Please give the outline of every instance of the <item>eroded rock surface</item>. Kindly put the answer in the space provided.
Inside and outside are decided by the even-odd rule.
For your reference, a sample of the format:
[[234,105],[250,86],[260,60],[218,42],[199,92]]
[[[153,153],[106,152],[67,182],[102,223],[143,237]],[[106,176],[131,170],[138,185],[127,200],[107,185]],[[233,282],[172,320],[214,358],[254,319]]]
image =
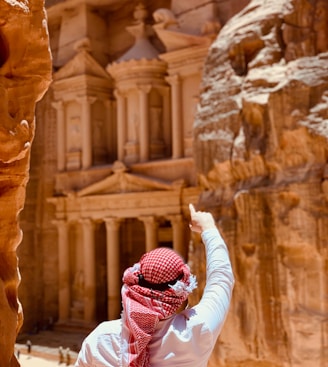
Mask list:
[[47,25],[42,1],[36,0],[29,2],[25,1],[5,0],[0,2],[0,126],[0,223],[0,319],[0,365],[5,367],[19,365],[14,355],[14,344],[23,319],[22,312],[17,296],[17,289],[19,282],[18,262],[16,252],[22,236],[18,221],[18,216],[24,204],[26,184],[28,180],[29,160],[30,149],[34,134],[34,117],[35,103],[41,98],[48,87],[51,79],[51,59],[48,44]]
[[[327,288],[327,254],[328,232],[327,187],[327,151],[328,125],[327,100],[328,76],[327,18],[328,10],[326,1],[271,1],[256,0],[226,24],[211,48],[206,62],[202,93],[195,124],[195,157],[200,174],[199,179],[204,191],[201,197],[201,206],[212,210],[220,220],[219,224],[229,245],[237,282],[235,288],[231,311],[219,343],[211,361],[211,366],[267,366],[292,366],[307,367],[328,365]],[[198,255],[192,258],[194,266],[201,267],[197,262]]]

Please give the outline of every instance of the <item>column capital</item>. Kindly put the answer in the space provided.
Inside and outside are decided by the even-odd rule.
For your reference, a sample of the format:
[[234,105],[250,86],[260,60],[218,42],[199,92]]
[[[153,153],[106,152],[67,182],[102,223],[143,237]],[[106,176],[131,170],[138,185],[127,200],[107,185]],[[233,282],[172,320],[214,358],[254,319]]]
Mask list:
[[148,225],[151,224],[157,224],[158,222],[156,216],[150,216],[152,215],[146,216],[146,215],[144,216],[140,216],[137,218],[143,222],[143,223]]
[[83,227],[90,226],[94,227],[96,224],[96,223],[93,219],[89,218],[80,218],[79,220],[78,218],[78,223],[82,225]]
[[106,228],[107,229],[114,230],[118,230],[120,226],[120,225],[124,219],[123,218],[111,217],[106,217],[102,220],[105,222]]
[[69,224],[69,222],[67,220],[63,219],[55,219],[50,222],[58,228],[63,228],[68,226]]
[[174,85],[179,85],[181,82],[181,78],[179,74],[174,74],[176,75],[167,76],[165,79],[169,84],[173,86]]
[[183,222],[183,216],[180,214],[171,214],[166,216],[172,224],[182,224]]
[[147,94],[151,91],[152,87],[152,85],[150,84],[138,84],[137,87],[138,91],[143,94]]
[[116,99],[121,99],[125,97],[126,97],[126,93],[123,91],[119,89],[115,89],[113,92],[114,95]]
[[58,111],[59,111],[63,110],[64,106],[64,102],[62,101],[53,101],[55,102],[51,102],[51,106]]
[[98,98],[96,96],[92,96],[85,95],[81,96],[78,96],[76,99],[76,101],[82,104],[88,103],[86,104],[90,105],[93,104]]

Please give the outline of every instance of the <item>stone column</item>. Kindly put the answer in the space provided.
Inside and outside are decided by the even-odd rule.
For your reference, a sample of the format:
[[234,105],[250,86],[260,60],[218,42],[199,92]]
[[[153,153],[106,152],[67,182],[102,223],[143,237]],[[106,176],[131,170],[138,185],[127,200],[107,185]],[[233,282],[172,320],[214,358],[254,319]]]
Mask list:
[[96,268],[95,245],[95,223],[88,219],[84,219],[80,221],[82,227],[83,239],[83,255],[84,277],[84,321],[87,323],[91,323],[95,321],[96,299]]
[[173,236],[173,249],[179,253],[179,254],[185,258],[186,254],[186,249],[184,245],[184,223],[183,218],[181,214],[178,214],[174,215],[167,216],[170,221],[172,226]]
[[117,157],[119,161],[124,161],[124,147],[126,140],[126,102],[125,97],[123,93],[116,89],[114,92],[114,94],[117,100]]
[[175,75],[166,78],[167,82],[171,85],[171,95],[172,117],[172,158],[174,159],[183,157],[183,146],[182,142],[183,134],[183,124],[182,107],[182,103],[181,80],[179,75]]
[[66,167],[66,158],[65,160],[66,152],[66,133],[65,124],[64,109],[64,105],[62,101],[57,101],[59,102],[53,102],[52,105],[56,110],[57,112],[57,167],[58,171],[64,171]]
[[82,169],[86,169],[92,167],[92,135],[91,120],[92,122],[91,115],[91,104],[96,101],[96,97],[84,96],[77,99],[81,106],[82,114],[81,118],[82,128]]
[[119,234],[120,224],[123,219],[115,218],[104,218],[105,223],[106,227],[107,241],[107,280],[108,314],[108,319],[110,320],[115,319],[119,317],[121,311],[120,302],[121,297],[120,292],[121,288],[120,261],[120,251]]
[[172,135],[171,118],[171,111],[170,94],[170,90],[168,86],[166,86],[161,89],[161,93],[163,98],[163,126],[164,130],[163,133],[164,137],[164,141],[166,145],[172,146]]
[[149,108],[148,95],[151,89],[151,85],[141,85],[137,87],[139,92],[140,116],[140,126],[139,137],[140,149],[139,158],[140,162],[147,162],[149,159],[150,144],[149,133],[150,128],[149,123]]
[[117,139],[115,125],[113,117],[113,101],[109,99],[105,99],[104,103],[106,110],[106,129],[107,137],[108,137],[106,142],[107,144],[107,149],[111,160],[113,160],[117,153],[116,140]]
[[138,218],[144,223],[146,235],[146,252],[148,252],[158,247],[158,223],[155,217],[153,216],[142,216]]
[[58,322],[61,323],[67,321],[70,317],[70,305],[71,301],[70,288],[70,267],[69,246],[68,235],[69,225],[66,221],[62,220],[56,220],[52,222],[57,226],[58,234],[58,245],[59,285],[59,318]]

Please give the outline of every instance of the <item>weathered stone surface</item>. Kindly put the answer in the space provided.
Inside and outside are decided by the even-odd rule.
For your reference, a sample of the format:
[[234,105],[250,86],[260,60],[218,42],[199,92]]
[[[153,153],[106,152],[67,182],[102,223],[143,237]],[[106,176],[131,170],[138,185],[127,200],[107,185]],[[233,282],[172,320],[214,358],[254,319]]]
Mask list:
[[[328,364],[327,281],[328,212],[327,207],[327,144],[328,132],[327,91],[328,86],[327,5],[326,1],[273,1],[258,0],[253,2],[224,26],[211,48],[206,62],[201,98],[195,122],[194,148],[200,183],[203,189],[199,205],[213,211],[229,245],[237,281],[231,311],[222,335],[211,362],[210,366],[267,366],[297,366],[301,367],[324,366]],[[193,256],[193,266],[202,267],[197,261],[198,256]]]
[[[181,241],[188,214],[188,200],[196,203],[201,189],[199,208],[213,210],[229,246],[237,281],[230,313],[210,366],[233,367],[314,367],[327,365],[327,207],[328,193],[327,142],[327,1],[296,0],[254,1],[227,23],[233,14],[245,7],[249,1],[163,0],[143,2],[148,10],[142,40],[157,48],[159,60],[145,61],[147,50],[138,47],[138,53],[130,52],[135,40],[127,30],[136,25],[135,3],[130,1],[90,0],[87,6],[77,1],[50,2],[48,13],[55,75],[53,87],[38,106],[37,119],[39,123],[31,157],[33,164],[25,209],[21,216],[24,233],[23,245],[19,249],[23,277],[19,296],[28,312],[25,322],[26,330],[46,325],[51,321],[82,327],[118,315],[119,273],[144,251],[146,242],[153,247],[157,233],[161,244],[179,243],[179,250],[187,251],[187,243]],[[15,185],[22,190],[8,189],[14,177],[3,183],[4,200],[17,203],[15,208],[7,204],[6,221],[11,218],[12,230],[5,230],[4,243],[19,244],[19,233],[15,213],[19,212],[24,198],[29,156],[22,143],[30,139],[29,118],[24,116],[27,121],[16,128],[21,137],[7,147],[4,168],[9,175],[18,172]],[[162,111],[172,135],[156,127],[151,135],[154,139],[164,136],[174,147],[163,152],[162,141],[154,141],[149,151],[155,154],[139,162],[140,142],[137,127],[160,119]],[[203,249],[197,237],[190,245],[190,264],[198,275],[200,295],[204,281]],[[2,261],[12,265],[2,279],[12,279],[13,288],[9,298],[15,303],[17,282],[16,255],[13,251]],[[129,118],[128,141],[122,152],[121,162],[117,162],[117,127],[124,126],[126,109]],[[220,29],[219,36],[211,47],[205,66],[200,102],[197,108],[202,65],[210,42]],[[144,113],[151,83],[162,89],[151,96],[151,114]],[[11,339],[17,334],[11,324],[17,324],[16,311],[8,316]],[[0,60],[4,67],[9,54],[4,40]],[[109,80],[110,65],[117,67],[116,80]],[[92,135],[83,133],[82,123],[90,122]],[[167,75],[153,65],[167,63]],[[128,68],[119,58],[129,55]],[[96,256],[89,250],[97,242]],[[195,109],[194,149],[192,126]],[[126,95],[118,88],[128,86]]]
[[51,60],[48,45],[48,36],[46,19],[42,1],[35,0],[30,2],[16,1],[1,1],[0,6],[0,140],[0,223],[0,319],[0,365],[5,367],[19,365],[13,353],[16,336],[22,324],[23,317],[21,308],[17,296],[17,290],[20,278],[17,266],[18,262],[16,252],[17,247],[21,241],[22,235],[18,222],[18,216],[23,207],[25,198],[25,190],[28,179],[29,159],[29,153],[34,134],[34,115],[35,103],[42,97],[50,82],[51,76]]
[[[202,66],[209,46],[219,29],[231,15],[241,9],[248,0],[218,1],[197,0],[191,5],[189,0],[163,0],[136,2],[117,0],[88,1],[88,5],[74,0],[64,1],[50,1],[47,9],[50,42],[54,63],[54,81],[46,95],[38,105],[36,115],[38,127],[31,155],[31,167],[25,207],[20,217],[24,236],[19,252],[21,274],[20,299],[26,311],[22,332],[48,327],[51,321],[58,327],[62,324],[90,328],[90,321],[95,322],[119,315],[121,272],[138,258],[146,246],[156,246],[156,240],[151,242],[157,231],[159,243],[174,246],[185,256],[188,249],[189,230],[187,224],[189,201],[197,202],[198,194],[197,180],[192,155],[192,132],[193,116],[198,98]],[[91,261],[88,251],[94,237],[97,244],[95,261]],[[117,168],[123,162],[127,172],[120,181]],[[83,285],[89,279],[91,292]],[[119,246],[119,254],[112,250]]]

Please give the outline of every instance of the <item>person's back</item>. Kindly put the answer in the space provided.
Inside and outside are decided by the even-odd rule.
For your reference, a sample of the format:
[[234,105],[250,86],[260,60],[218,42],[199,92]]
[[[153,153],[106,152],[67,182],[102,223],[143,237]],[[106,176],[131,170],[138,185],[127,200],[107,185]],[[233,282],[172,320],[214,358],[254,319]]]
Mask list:
[[213,337],[204,324],[199,322],[200,321],[193,310],[189,310],[173,317],[171,319],[160,321],[160,322],[149,344],[150,366],[163,367],[183,367],[203,367],[207,366],[207,362],[212,351]]
[[[228,312],[234,280],[228,253],[226,246],[215,225],[212,217],[209,213],[197,212],[190,206],[192,224],[191,229],[201,234],[206,250],[206,285],[200,302],[193,307],[184,309],[181,313],[177,313],[177,309],[183,302],[196,285],[194,278],[188,271],[188,267],[181,263],[167,250],[159,250],[144,255],[139,263],[126,272],[123,279],[125,285],[122,289],[123,305],[124,311],[122,320],[115,320],[102,323],[88,336],[84,342],[75,365],[81,367],[91,366],[122,367],[206,367]],[[164,276],[172,270],[169,266],[166,270],[164,265],[156,267],[155,263],[159,262],[158,254],[165,257],[170,266],[178,267],[181,274],[177,279],[175,274],[167,279],[173,279],[168,286],[159,280],[151,284],[148,279],[159,279],[164,268]]]

